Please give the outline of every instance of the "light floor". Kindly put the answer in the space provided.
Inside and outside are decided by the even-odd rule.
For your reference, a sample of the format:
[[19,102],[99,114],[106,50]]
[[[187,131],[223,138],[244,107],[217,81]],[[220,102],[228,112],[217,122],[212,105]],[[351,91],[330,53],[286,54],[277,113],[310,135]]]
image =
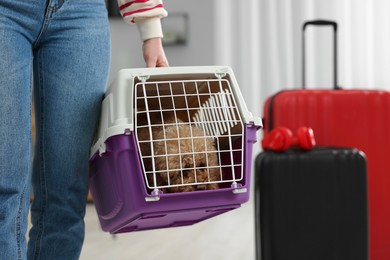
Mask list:
[[88,204],[86,216],[86,236],[84,246],[81,255],[81,260],[153,260],[251,260],[255,259],[255,255],[254,210],[253,201],[250,200],[240,208],[191,226],[129,233],[113,236],[101,230],[93,204]]

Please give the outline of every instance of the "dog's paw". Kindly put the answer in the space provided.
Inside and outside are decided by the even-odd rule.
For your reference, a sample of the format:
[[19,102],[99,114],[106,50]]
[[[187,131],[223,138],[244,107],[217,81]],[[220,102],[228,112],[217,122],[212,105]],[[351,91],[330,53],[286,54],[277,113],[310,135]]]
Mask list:
[[209,184],[204,184],[198,185],[196,186],[196,190],[214,190],[219,188],[218,185],[219,184],[213,183]]

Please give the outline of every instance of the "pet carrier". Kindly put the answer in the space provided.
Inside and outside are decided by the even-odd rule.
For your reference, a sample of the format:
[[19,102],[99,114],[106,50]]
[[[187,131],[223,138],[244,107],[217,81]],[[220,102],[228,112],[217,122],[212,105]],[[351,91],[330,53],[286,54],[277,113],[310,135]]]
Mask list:
[[124,69],[119,72],[117,79],[107,92],[102,104],[101,118],[95,141],[91,149],[90,166],[90,188],[98,216],[103,230],[112,233],[120,233],[160,228],[190,225],[237,208],[249,199],[250,178],[252,159],[252,146],[256,141],[256,132],[261,126],[260,118],[252,116],[244,102],[231,68],[223,66],[202,67],[183,67],[132,69]]

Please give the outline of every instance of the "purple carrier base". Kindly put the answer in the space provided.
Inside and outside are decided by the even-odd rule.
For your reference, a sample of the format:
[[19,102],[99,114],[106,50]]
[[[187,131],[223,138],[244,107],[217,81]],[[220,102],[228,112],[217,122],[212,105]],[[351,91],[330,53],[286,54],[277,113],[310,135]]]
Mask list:
[[153,198],[146,188],[142,168],[139,157],[135,138],[133,132],[129,135],[119,135],[110,137],[106,142],[106,152],[100,157],[97,152],[90,160],[90,187],[98,217],[103,230],[112,234],[145,230],[191,225],[237,208],[249,200],[249,193],[252,158],[252,147],[256,140],[256,132],[258,127],[254,125],[245,125],[244,142],[244,170],[243,179],[239,184],[240,189],[246,189],[247,193],[234,192],[234,188],[228,183],[217,190],[212,190],[161,194],[158,201],[147,201],[147,198]]

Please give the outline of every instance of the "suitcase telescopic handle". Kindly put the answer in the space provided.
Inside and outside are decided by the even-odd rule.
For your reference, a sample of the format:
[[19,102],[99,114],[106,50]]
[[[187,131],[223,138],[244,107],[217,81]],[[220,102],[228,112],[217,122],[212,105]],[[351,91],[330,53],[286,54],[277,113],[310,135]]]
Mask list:
[[333,21],[327,20],[313,20],[311,21],[307,21],[303,24],[302,43],[302,67],[303,65],[302,72],[302,88],[305,89],[306,87],[306,77],[305,73],[306,69],[305,58],[306,58],[305,51],[305,33],[306,27],[310,25],[319,26],[329,26],[333,27],[334,37],[333,45],[334,45],[333,67],[334,71],[334,84],[333,88],[335,89],[339,89],[338,85],[337,84],[338,79],[337,74],[338,69],[337,68],[337,54],[338,56],[337,49],[337,23]]

